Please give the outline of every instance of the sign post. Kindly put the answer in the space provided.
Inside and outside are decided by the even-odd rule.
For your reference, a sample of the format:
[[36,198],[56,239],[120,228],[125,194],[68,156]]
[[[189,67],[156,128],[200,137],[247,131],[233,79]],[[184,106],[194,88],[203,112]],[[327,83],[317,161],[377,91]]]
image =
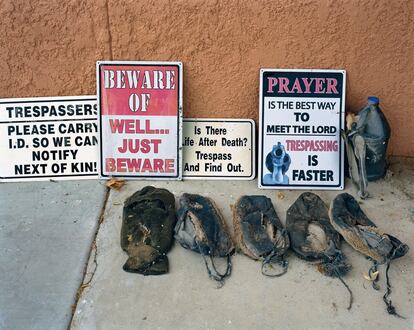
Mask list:
[[345,70],[314,70],[262,69],[260,73],[260,102],[259,109],[260,117],[259,140],[259,188],[276,189],[325,189],[342,190],[344,186],[343,159],[344,155],[340,131],[344,126],[345,88]]
[[104,178],[116,177],[133,178],[181,179],[182,167],[181,161],[182,101],[182,62],[146,62],[108,61],[106,62],[97,62],[97,86],[99,117],[99,138],[100,142],[99,177]]

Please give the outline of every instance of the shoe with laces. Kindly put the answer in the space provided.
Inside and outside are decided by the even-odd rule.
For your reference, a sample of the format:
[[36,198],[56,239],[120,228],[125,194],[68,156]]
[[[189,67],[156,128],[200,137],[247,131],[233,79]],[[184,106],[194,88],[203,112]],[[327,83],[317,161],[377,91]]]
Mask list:
[[[225,223],[222,216],[213,201],[209,198],[195,194],[190,194],[184,193],[179,200],[180,206],[177,212],[177,223],[175,227],[175,239],[179,242],[182,247],[201,254],[204,260],[209,276],[223,285],[224,278],[230,276],[232,267],[230,256],[234,250],[233,244]],[[227,265],[225,271],[220,273],[217,269],[213,258],[226,258]]]
[[[287,270],[288,262],[283,258],[289,247],[289,237],[274,209],[273,205],[270,199],[265,196],[241,196],[233,207],[233,221],[236,241],[239,249],[246,255],[255,260],[262,260],[262,274],[267,276],[274,277],[283,275]],[[279,272],[270,271],[277,265],[283,269]]]

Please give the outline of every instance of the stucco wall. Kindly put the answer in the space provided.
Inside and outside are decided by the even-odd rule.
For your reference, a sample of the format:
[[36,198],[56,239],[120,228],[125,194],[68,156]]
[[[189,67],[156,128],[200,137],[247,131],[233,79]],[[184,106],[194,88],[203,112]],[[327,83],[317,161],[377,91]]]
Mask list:
[[181,60],[184,64],[184,109],[186,117],[237,117],[258,118],[259,67],[292,68],[338,68],[347,70],[347,111],[356,111],[364,104],[366,96],[373,94],[380,96],[382,107],[391,124],[393,132],[389,153],[396,155],[414,156],[414,91],[413,75],[414,69],[414,0],[342,0],[293,0],[287,1],[250,0],[236,1],[190,0],[120,1],[7,0],[0,2],[0,97],[50,96],[61,95],[95,94],[95,61],[105,59],[134,60]]

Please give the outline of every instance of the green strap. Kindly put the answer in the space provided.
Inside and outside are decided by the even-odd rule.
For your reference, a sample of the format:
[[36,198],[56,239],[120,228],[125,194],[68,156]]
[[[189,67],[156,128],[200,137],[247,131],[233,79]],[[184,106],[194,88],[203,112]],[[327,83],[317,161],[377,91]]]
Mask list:
[[[288,266],[288,261],[284,260],[284,256],[277,256],[273,253],[270,254],[270,255],[263,259],[261,269],[262,274],[268,277],[279,277],[283,275],[287,272]],[[282,267],[282,268],[281,272],[273,274],[270,273],[265,271],[265,270],[269,268],[273,268],[274,263],[275,264],[276,264]],[[270,265],[267,267],[265,266]]]
[[207,258],[199,247],[200,254],[202,255],[209,277],[213,279],[219,283],[219,288],[221,288],[224,284],[224,279],[227,277],[231,275],[232,267],[231,258],[229,254],[226,256],[227,260],[226,261],[226,269],[224,273],[220,273],[217,269],[215,265],[213,257],[211,255],[207,255],[210,262],[210,265],[207,259]]
[[341,130],[341,135],[344,141],[347,155],[348,159],[349,173],[352,181],[358,190],[358,195],[363,199],[368,198],[367,186],[368,184],[366,171],[365,164],[366,149],[365,142],[362,136],[355,131],[351,131],[347,133],[343,130]]

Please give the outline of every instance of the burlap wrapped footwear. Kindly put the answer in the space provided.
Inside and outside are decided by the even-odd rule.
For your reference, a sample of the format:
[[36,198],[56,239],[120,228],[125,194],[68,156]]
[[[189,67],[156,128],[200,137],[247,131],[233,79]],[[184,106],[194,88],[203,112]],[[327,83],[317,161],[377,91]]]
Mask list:
[[[239,249],[245,254],[251,258],[257,260],[262,260],[262,274],[273,277],[283,275],[287,270],[288,262],[284,260],[284,256],[289,247],[289,238],[286,231],[277,215],[270,199],[264,196],[241,196],[233,207],[233,221],[235,233],[235,238]],[[276,263],[282,267],[282,272],[272,274],[265,268],[272,268]]]
[[[224,278],[230,276],[232,267],[230,256],[234,249],[233,244],[225,223],[220,213],[212,200],[197,194],[190,194],[184,193],[180,199],[180,207],[177,212],[178,221],[175,227],[175,239],[185,248],[201,254],[204,260],[209,276],[223,285]],[[213,259],[216,257],[226,258],[227,265],[225,271],[220,273],[217,269]]]
[[365,214],[360,207],[357,201],[349,194],[343,193],[336,196],[332,202],[330,209],[330,219],[332,225],[353,248],[376,261],[379,263],[384,263],[388,260],[396,259],[406,254],[408,250],[408,246],[402,243],[396,238],[380,230]]
[[160,275],[168,272],[168,259],[166,254],[171,248],[173,241],[173,229],[176,221],[175,214],[175,197],[168,190],[155,188],[151,186],[147,186],[141,190],[136,192],[126,200],[124,204],[122,225],[121,232],[121,247],[127,253],[129,257],[123,267],[124,271],[138,273],[145,275]]
[[301,194],[292,206],[288,209],[286,219],[286,228],[290,236],[291,246],[292,250],[301,258],[314,263],[318,264],[318,270],[328,276],[339,278],[350,293],[350,300],[348,310],[352,305],[352,293],[347,284],[343,281],[342,276],[346,274],[350,269],[350,265],[346,262],[345,257],[340,249],[340,236],[335,230],[330,223],[327,207],[318,195],[308,192]]
[[[372,273],[376,273],[378,264],[386,264],[387,291],[383,298],[387,306],[387,311],[391,314],[399,316],[396,312],[392,302],[388,298],[391,293],[391,286],[389,280],[388,271],[392,260],[403,256],[407,253],[409,248],[395,237],[383,232],[367,217],[360,207],[357,201],[349,194],[343,193],[336,196],[331,203],[329,212],[331,224],[354,249],[369,257],[374,261],[374,265],[370,268],[369,273],[370,278]],[[373,278],[373,288],[379,289],[376,284],[377,278]]]

